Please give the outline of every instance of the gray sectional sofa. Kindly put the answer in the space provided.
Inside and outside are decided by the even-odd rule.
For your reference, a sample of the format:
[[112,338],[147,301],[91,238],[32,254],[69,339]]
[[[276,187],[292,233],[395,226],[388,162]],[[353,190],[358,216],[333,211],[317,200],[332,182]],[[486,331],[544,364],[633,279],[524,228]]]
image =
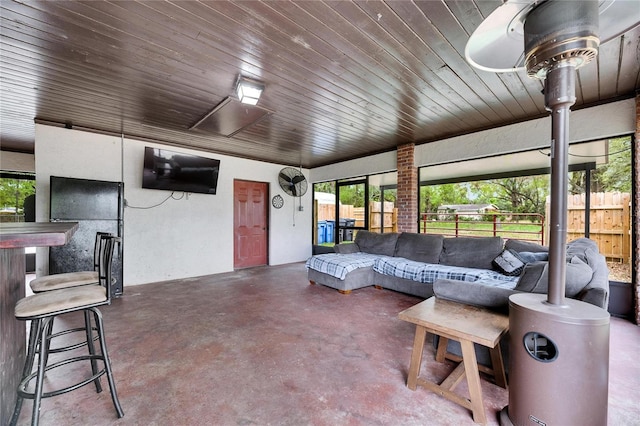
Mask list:
[[[508,310],[508,296],[520,292],[547,293],[548,264],[545,260],[547,248],[537,244],[514,240],[503,241],[501,237],[468,237],[448,238],[438,235],[407,233],[391,233],[379,234],[361,230],[357,233],[354,243],[343,243],[335,246],[336,253],[315,255],[307,260],[308,276],[310,282],[332,287],[344,293],[360,288],[373,285],[425,298],[435,295],[447,299],[500,310]],[[609,294],[608,271],[605,259],[598,251],[597,245],[592,240],[581,238],[567,244],[567,268],[566,295],[607,309]],[[517,256],[523,263],[522,272],[509,276],[494,262],[505,250]]]

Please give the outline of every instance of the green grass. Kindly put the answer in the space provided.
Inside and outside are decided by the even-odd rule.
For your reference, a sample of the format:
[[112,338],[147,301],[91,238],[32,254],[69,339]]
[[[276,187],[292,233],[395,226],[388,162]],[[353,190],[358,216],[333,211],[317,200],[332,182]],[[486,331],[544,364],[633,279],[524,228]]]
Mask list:
[[[495,235],[494,232],[494,224],[478,221],[462,221],[458,223],[458,229],[457,236],[500,236],[506,239],[516,239],[535,240],[540,241],[541,237],[540,234],[541,228],[541,224],[525,223],[501,223],[496,226]],[[452,222],[436,221],[426,222],[426,228],[424,222],[420,221],[420,226],[421,232],[433,234],[442,234],[446,236],[456,236],[456,224]]]

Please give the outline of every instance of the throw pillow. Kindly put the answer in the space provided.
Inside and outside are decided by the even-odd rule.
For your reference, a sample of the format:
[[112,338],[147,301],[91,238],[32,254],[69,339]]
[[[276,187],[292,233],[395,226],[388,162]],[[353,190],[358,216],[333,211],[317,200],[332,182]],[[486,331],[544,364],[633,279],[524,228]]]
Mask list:
[[517,252],[506,249],[502,251],[502,253],[495,258],[492,263],[497,270],[503,274],[509,276],[516,276],[520,275],[525,265],[525,263],[522,259]]

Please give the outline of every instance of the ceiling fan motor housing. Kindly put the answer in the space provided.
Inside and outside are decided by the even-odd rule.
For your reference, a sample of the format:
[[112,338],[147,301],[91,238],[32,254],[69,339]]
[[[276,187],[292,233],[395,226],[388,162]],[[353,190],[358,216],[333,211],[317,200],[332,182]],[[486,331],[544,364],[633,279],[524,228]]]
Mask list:
[[550,0],[542,3],[536,7],[528,14],[524,25],[525,63],[528,75],[533,78],[544,79],[548,71],[559,65],[573,65],[576,69],[592,61],[597,55],[600,42],[598,35],[599,23],[598,1],[566,1]]

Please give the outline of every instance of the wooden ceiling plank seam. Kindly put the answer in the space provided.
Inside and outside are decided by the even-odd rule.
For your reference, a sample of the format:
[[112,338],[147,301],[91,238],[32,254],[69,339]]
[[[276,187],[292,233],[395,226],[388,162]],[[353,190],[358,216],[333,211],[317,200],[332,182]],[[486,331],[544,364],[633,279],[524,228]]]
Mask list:
[[618,79],[618,71],[620,64],[620,43],[615,40],[614,42],[606,43],[599,46],[598,53],[596,60],[586,65],[586,67],[595,66],[598,68],[598,75],[614,75],[616,78],[599,78],[599,100],[604,98],[607,93],[617,93]]
[[480,10],[477,3],[471,1],[443,0],[445,6],[453,18],[457,21],[459,26],[463,29],[468,36],[470,36],[480,24],[484,21],[485,17]]
[[[84,76],[85,72],[72,69],[68,67],[55,68],[56,80],[50,80],[52,82],[58,81],[62,82],[66,81],[72,87],[82,87],[88,94],[101,96],[105,98],[112,98],[116,89],[120,89],[118,99],[118,103],[124,105],[128,104],[132,106],[136,104],[132,89],[141,84],[133,80],[128,83],[123,77],[118,80],[113,80],[97,77],[91,78],[91,73]],[[39,72],[33,76],[33,82],[44,81],[49,81],[48,74],[43,74]],[[0,68],[8,71],[10,63],[7,61],[8,55],[5,49],[4,61]],[[91,79],[88,85],[83,85],[82,79],[88,75]],[[29,71],[17,71],[24,77],[29,75]],[[40,61],[40,69],[43,69],[42,65],[47,63],[43,57]],[[141,90],[148,90],[150,86],[146,84]],[[205,105],[209,105],[210,101],[200,101]],[[55,65],[51,64],[48,68],[54,70]],[[128,94],[130,94],[131,99],[127,102]],[[186,100],[188,98],[177,93]],[[192,113],[197,114],[199,110]],[[26,64],[26,61],[21,64]]]
[[[424,79],[419,70],[426,67],[423,63],[418,61],[416,57],[399,42],[393,35],[368,13],[356,4],[351,2],[331,1],[328,4],[347,21],[358,20],[355,28],[373,43],[377,44],[386,54],[405,67],[408,73],[407,77],[414,77],[403,80],[416,91],[428,96],[423,90],[425,85],[432,89],[431,84]],[[461,108],[457,108],[460,112],[453,113],[450,107],[444,106],[441,100],[439,105],[447,110],[451,116],[456,116],[469,125],[477,125],[487,119],[474,109],[465,114],[461,113]],[[472,106],[465,98],[447,86],[439,97],[446,99],[448,105],[453,105],[452,100]],[[420,111],[424,105],[420,99],[425,97],[408,97],[412,102],[408,106]],[[356,12],[362,14],[362,18],[352,14]],[[380,36],[379,32],[383,33],[390,37]],[[410,105],[415,102],[416,106]],[[389,42],[385,42],[388,37]]]
[[[152,32],[148,30],[143,31],[144,25],[133,25],[94,7],[98,5],[105,5],[109,3],[95,1],[87,4],[74,2],[64,4],[84,8],[86,15],[82,15],[78,10],[70,11],[79,16],[84,16],[92,22],[96,20],[95,16],[88,15],[89,11],[114,18],[123,26],[139,29],[126,31],[115,26],[116,22],[96,24],[90,23],[84,24],[83,20],[76,20],[74,24],[93,34],[98,34],[108,38],[113,38],[117,35],[119,54],[128,53],[142,61],[149,60],[155,64],[151,69],[161,69],[168,66],[166,78],[171,80],[179,70],[185,81],[194,81],[193,88],[206,87],[212,83],[211,79],[203,77],[210,69],[211,63],[199,64],[193,61],[185,62],[185,51],[192,51],[188,45],[174,43],[170,46],[164,46],[154,40],[163,39],[161,32]],[[136,47],[144,53],[138,55],[134,53]],[[233,88],[230,84],[228,88],[219,88],[228,91]],[[141,21],[148,18],[140,16]],[[194,53],[193,57],[203,55]],[[171,52],[175,55],[166,55]],[[216,56],[217,61],[221,59]]]
[[[16,82],[20,80],[22,77],[23,79],[25,75],[26,74],[22,73],[18,75],[18,79],[17,77]],[[120,100],[119,102],[118,100],[118,105],[122,104],[124,104],[120,106],[125,106],[127,102],[122,102],[122,100]],[[87,91],[86,95],[90,95],[91,94],[95,95],[95,93],[91,91]],[[108,106],[109,102],[98,102],[103,105],[107,104]],[[73,79],[70,78],[69,82],[73,82]],[[35,82],[37,79],[35,78],[31,81]],[[96,89],[99,93],[102,89]],[[6,63],[2,65],[6,65]],[[6,71],[6,66],[5,69]],[[20,71],[15,71],[18,72]],[[39,77],[42,78],[44,77]]]
[[[400,88],[399,89],[396,85],[396,89],[393,89],[397,92]],[[350,57],[353,57],[354,55],[349,54]],[[386,77],[388,80],[388,75],[385,75]],[[385,77],[381,76],[382,77],[379,77],[384,79]],[[395,97],[395,92],[394,95]],[[400,91],[402,91],[401,89]]]
[[[396,76],[396,81],[395,90],[406,97],[406,89],[402,86],[400,82],[406,82],[410,80],[406,66],[395,61],[395,66],[393,62],[380,63],[378,58],[368,55],[367,51],[360,45],[354,44],[352,40],[345,38],[342,34],[338,32],[339,23],[334,23],[330,26],[325,22],[319,23],[331,31],[348,44],[342,46],[352,45],[348,52],[344,52],[351,57],[357,57],[354,52],[358,52],[360,58],[367,58],[372,67],[383,68],[387,70],[386,74]],[[311,3],[303,3],[307,9],[311,4],[315,5],[320,3],[318,2],[313,2]],[[363,35],[362,39],[364,43],[371,41]],[[464,116],[457,115],[456,118],[460,120],[464,120]],[[335,14],[342,17],[344,22],[349,21],[334,11]],[[441,96],[434,93],[434,97]],[[393,71],[388,67],[393,66]],[[301,6],[297,2],[296,6]],[[450,114],[452,112],[446,111]],[[415,107],[412,107],[415,111]]]
[[[415,37],[421,41],[429,50],[432,56],[444,64],[438,71],[438,75],[442,75],[443,71],[450,72],[458,80],[462,82],[461,85],[466,87],[484,101],[487,107],[504,120],[509,120],[513,119],[513,115],[506,105],[501,102],[491,88],[479,77],[473,71],[469,69],[466,74],[462,74],[446,63],[442,55],[437,46],[443,44],[448,44],[440,33],[433,31],[429,31],[429,25],[432,25],[428,17],[423,14],[425,13],[406,2],[395,2],[390,4],[391,9],[404,21],[408,29],[414,33]],[[475,75],[472,82],[464,82],[465,75]],[[422,28],[422,33],[418,34],[414,28]],[[469,84],[474,83],[473,89]]]
[[[491,13],[504,3],[504,0],[472,0],[474,4],[480,13],[482,17],[486,19]],[[468,1],[464,0],[462,1]]]
[[576,70],[581,79],[583,102],[586,103],[596,102],[600,99],[599,78],[597,63],[592,63],[593,66],[585,66]]
[[4,23],[0,27],[3,29],[13,27],[17,30],[21,28],[26,27],[51,35],[57,40],[64,41],[68,39],[66,32],[59,26],[53,25],[47,16],[39,16],[45,14],[35,7],[38,3],[32,2],[23,4],[12,1],[2,1],[0,4],[0,21]]
[[[496,90],[501,90],[501,94],[494,95],[498,99],[504,99],[506,94],[507,103],[502,102],[510,113],[515,117],[523,116],[526,112],[513,96],[513,92],[507,87],[497,73],[479,72],[472,68],[464,58],[464,50],[470,34],[460,24],[459,19],[453,15],[451,10],[442,2],[426,2],[415,2],[418,8],[431,23],[435,32],[447,42],[438,44],[443,47],[438,53],[452,70],[465,81],[469,81],[474,75],[485,83],[494,94]],[[470,86],[470,90],[475,90]]]
[[638,47],[640,44],[640,26],[639,26],[623,35],[620,41],[620,67],[617,76],[618,84],[616,90],[617,94],[623,96],[629,94],[634,93],[636,88],[640,87],[640,60],[638,57]]
[[[497,73],[498,76],[503,83],[507,90],[518,105],[519,109],[518,116],[522,116],[535,113],[539,113],[539,107],[540,103],[536,103],[531,97],[525,87],[520,77],[522,75],[527,78],[524,71],[520,71],[518,72],[513,72]],[[540,95],[538,100],[544,104],[544,96]],[[524,94],[524,96],[517,96],[518,93]]]
[[[118,56],[112,56],[111,58],[105,57],[104,61],[107,63],[112,62],[117,62]],[[156,72],[159,72],[162,68],[162,63],[156,62],[154,67],[151,68]],[[171,78],[172,74],[168,72],[157,78],[161,78],[166,80]],[[94,67],[97,65],[95,59],[91,62],[84,62],[88,65],[92,65]],[[130,67],[134,64],[138,63],[142,63],[142,61],[130,61],[128,66]],[[51,45],[52,47],[48,50],[53,51],[58,46],[54,45]],[[34,42],[31,44],[35,47],[38,45]],[[101,67],[100,71],[107,68],[105,67]],[[137,71],[142,73],[143,68]],[[195,79],[190,79],[184,81],[192,81]],[[95,55],[96,57],[101,56],[105,56],[104,55]],[[199,78],[195,74],[194,78]],[[61,52],[58,48],[57,53]],[[71,53],[72,53],[76,50],[72,50]],[[37,39],[35,35],[32,36]],[[48,44],[51,43],[44,41]],[[43,46],[38,46],[41,48]],[[72,48],[75,49],[75,47]]]
[[[351,22],[358,19],[358,25],[353,26],[372,42],[376,44],[392,58],[405,68],[408,73],[402,76],[404,82],[410,86],[414,91],[423,95],[417,98],[410,98],[416,106],[408,105],[413,108],[419,110],[426,108],[433,110],[433,108],[420,102],[420,99],[430,99],[435,102],[437,107],[447,112],[449,117],[456,117],[465,121],[468,115],[462,113],[461,108],[452,103],[452,99],[467,103],[465,99],[460,96],[447,85],[441,82],[435,74],[431,79],[427,77],[422,70],[432,71],[413,54],[401,41],[396,39],[389,29],[380,25],[371,14],[364,10],[359,4],[347,2],[328,2],[335,11],[347,21]],[[364,21],[352,16],[348,16],[349,11],[344,8],[348,6],[356,8],[366,17]],[[385,38],[373,33],[377,30],[391,37],[395,46],[385,43]]]
[[[48,97],[53,97],[53,99],[57,99],[59,95],[57,90],[52,90],[51,93],[47,92],[42,95],[46,96],[40,101],[43,102]],[[70,101],[67,103],[71,106],[76,105],[76,102],[72,101]],[[84,94],[80,94],[77,98],[79,101],[84,95]],[[319,136],[324,132],[320,131],[318,132],[317,132],[316,136]],[[307,127],[299,124],[295,124],[299,127],[303,127],[301,128]],[[344,131],[340,132],[346,134],[349,133],[343,130]],[[63,87],[60,91],[60,92],[65,91]],[[98,110],[96,117],[100,114]],[[85,110],[87,113],[90,112]],[[368,135],[369,137],[372,135]]]
[[[381,99],[380,100],[381,105],[383,103],[382,99],[379,98],[377,99]],[[335,80],[333,83],[332,81],[332,85],[335,85]],[[390,112],[386,112],[387,116],[389,113]],[[317,82],[318,81],[314,82],[317,83]],[[378,104],[375,105],[378,106]]]
[[[454,99],[461,99],[458,104],[462,103],[470,106],[472,110],[477,112],[477,116],[483,125],[487,120],[493,120],[499,118],[492,110],[484,111],[478,110],[477,105],[485,106],[486,102],[472,92],[470,97],[469,91],[460,89],[467,86],[453,71],[449,70],[446,66],[427,44],[414,31],[410,30],[393,9],[391,9],[385,5],[387,14],[376,10],[376,3],[365,1],[359,1],[355,3],[373,19],[378,16],[382,16],[377,23],[400,45],[406,49],[407,54],[415,58],[424,68],[429,70],[433,75],[430,80],[433,84],[440,80],[441,85],[436,86],[444,95]],[[389,15],[402,23],[385,24],[388,20]],[[419,43],[410,45],[415,49],[409,49],[407,42],[413,39]],[[429,58],[434,58],[437,63],[429,65]],[[401,34],[401,29],[405,29],[406,34]],[[419,54],[425,59],[420,59]],[[442,84],[445,89],[440,89]],[[427,51],[421,51],[421,47]],[[420,73],[416,68],[415,72]]]
[[[344,97],[346,96],[345,95],[350,92],[344,92],[340,94],[339,94],[334,91],[333,93],[342,98],[348,99]],[[313,73],[312,69],[306,68],[308,69],[304,69],[305,73]],[[335,87],[335,81],[332,81],[326,80],[330,84]],[[360,101],[360,98],[356,98],[358,99],[353,99],[354,105],[356,105],[356,101]],[[330,90],[325,86],[318,86],[326,90]],[[287,64],[287,65],[296,64],[294,63],[296,62],[292,61]],[[393,110],[389,109],[384,112],[389,113]],[[290,67],[286,67],[287,70],[290,71]],[[247,32],[248,31],[252,30],[249,28],[247,28]],[[193,5],[193,3],[189,3],[189,5]],[[288,84],[291,81],[287,81]],[[316,83],[317,85],[317,80]]]
[[[100,96],[112,96],[117,89],[134,89],[140,86],[152,93],[156,92],[158,88],[152,85],[133,80],[128,80],[122,77],[118,80],[114,76],[110,78],[106,78],[98,76],[88,70],[74,66],[77,64],[59,64],[54,57],[48,57],[41,54],[41,59],[37,61],[40,69],[50,71],[56,74],[55,80],[47,73],[45,75],[30,70],[33,68],[27,66],[35,66],[31,57],[20,57],[20,49],[9,52],[5,43],[2,68],[9,70],[13,68],[17,74],[28,68],[24,75],[32,75],[35,82],[41,78],[46,78],[51,81],[65,81],[74,86],[90,86],[92,90]],[[195,100],[205,105],[210,105],[210,100]],[[185,99],[191,99],[186,96],[182,96]]]

